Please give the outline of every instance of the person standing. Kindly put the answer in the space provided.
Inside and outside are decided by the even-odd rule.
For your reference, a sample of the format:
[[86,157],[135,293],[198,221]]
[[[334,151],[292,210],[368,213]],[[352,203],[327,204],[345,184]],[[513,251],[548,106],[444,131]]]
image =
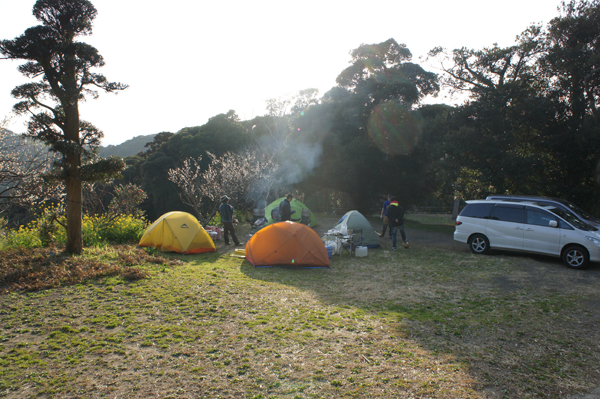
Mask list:
[[229,234],[231,234],[232,239],[237,247],[241,245],[236,235],[233,222],[238,223],[234,215],[234,210],[233,206],[229,204],[229,198],[226,194],[220,198],[222,203],[220,206],[219,210],[224,228],[224,239],[225,245],[230,245],[229,240]]
[[399,204],[395,197],[392,196],[390,203],[387,210],[387,214],[389,221],[390,230],[392,242],[392,249],[396,251],[397,237],[397,231],[400,230],[403,242],[404,248],[408,248],[409,245],[406,236],[404,226],[404,210]]
[[[383,204],[383,205],[381,213],[381,218],[383,221],[382,232],[379,236],[384,237],[389,224],[389,220],[387,214],[388,207],[389,207],[392,196],[391,194],[388,194],[387,199]],[[391,227],[389,234],[391,238]]]
[[281,202],[279,206],[280,210],[280,215],[281,221],[290,221],[292,214],[296,212],[291,210],[291,204],[290,204],[293,198],[293,194],[287,194],[285,199]]

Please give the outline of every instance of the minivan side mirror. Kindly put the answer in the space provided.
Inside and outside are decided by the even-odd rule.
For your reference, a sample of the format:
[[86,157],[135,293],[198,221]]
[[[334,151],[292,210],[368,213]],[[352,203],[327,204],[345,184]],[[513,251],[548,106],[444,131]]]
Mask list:
[[552,227],[556,227],[558,226],[558,222],[556,220],[553,220],[549,221],[549,226]]

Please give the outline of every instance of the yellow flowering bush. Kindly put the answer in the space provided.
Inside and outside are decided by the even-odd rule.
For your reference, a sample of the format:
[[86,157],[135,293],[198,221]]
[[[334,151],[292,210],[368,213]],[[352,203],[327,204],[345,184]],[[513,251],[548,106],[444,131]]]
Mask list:
[[[82,225],[83,243],[85,247],[100,246],[108,244],[115,244],[138,243],[149,223],[143,218],[135,217],[131,215],[121,215],[110,220],[102,216],[84,216]],[[56,218],[58,225],[51,224],[43,216],[15,231],[7,231],[2,244],[3,249],[10,248],[33,248],[46,246],[51,243],[66,244],[66,229],[62,227],[66,223],[66,219],[63,215]],[[49,224],[56,228],[48,228]]]
[[[119,244],[138,243],[148,225],[143,211],[138,208],[147,196],[143,190],[134,184],[117,185],[108,213],[100,215],[84,215],[82,222],[83,245],[86,247],[101,246],[108,244]],[[4,221],[0,218],[0,249],[45,247],[55,244],[66,244],[66,220],[64,204],[52,204],[38,210],[39,217],[25,226],[15,231],[7,229]]]
[[28,225],[29,226],[21,226],[18,230],[12,231],[6,231],[0,244],[0,249],[4,250],[10,248],[34,248],[42,246],[42,242],[39,236],[38,231]]

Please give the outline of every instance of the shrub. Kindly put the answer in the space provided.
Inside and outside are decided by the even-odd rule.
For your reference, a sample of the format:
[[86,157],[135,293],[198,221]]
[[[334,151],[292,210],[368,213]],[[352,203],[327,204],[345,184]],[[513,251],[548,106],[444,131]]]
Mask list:
[[42,242],[40,238],[39,233],[36,229],[26,226],[22,226],[17,230],[10,230],[5,232],[2,247],[3,250],[9,248],[36,248],[42,246]]
[[[116,244],[137,243],[143,234],[148,224],[144,218],[137,218],[131,215],[120,215],[113,219],[108,219],[101,216],[84,216],[82,228],[83,236],[83,245],[87,247],[98,246],[109,244]],[[66,244],[66,229],[55,225],[53,220],[43,216],[16,231],[6,231],[3,242],[2,249],[13,248],[34,248],[46,246],[53,244]],[[64,225],[66,221],[63,215],[55,219],[60,225]]]
[[132,215],[121,215],[114,220],[108,225],[103,227],[99,232],[103,239],[101,242],[105,242],[117,244],[138,243],[148,224],[144,218],[139,218]]

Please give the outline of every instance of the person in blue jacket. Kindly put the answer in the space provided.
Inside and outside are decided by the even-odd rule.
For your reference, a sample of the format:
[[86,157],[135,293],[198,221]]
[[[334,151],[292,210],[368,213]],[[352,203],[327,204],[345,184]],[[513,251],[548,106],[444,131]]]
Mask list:
[[236,235],[233,222],[238,222],[234,216],[234,210],[233,206],[229,204],[229,198],[226,194],[220,198],[222,203],[219,208],[220,213],[223,226],[224,241],[225,245],[230,245],[229,238],[229,234],[230,234],[236,246],[242,245],[238,239]]
[[[386,231],[388,227],[389,223],[389,220],[387,216],[387,210],[390,204],[390,199],[391,201],[392,195],[388,193],[387,199],[383,204],[383,206],[381,212],[381,218],[383,222],[382,231],[382,232],[379,237],[385,237]],[[390,238],[391,236],[391,227],[389,232]]]

